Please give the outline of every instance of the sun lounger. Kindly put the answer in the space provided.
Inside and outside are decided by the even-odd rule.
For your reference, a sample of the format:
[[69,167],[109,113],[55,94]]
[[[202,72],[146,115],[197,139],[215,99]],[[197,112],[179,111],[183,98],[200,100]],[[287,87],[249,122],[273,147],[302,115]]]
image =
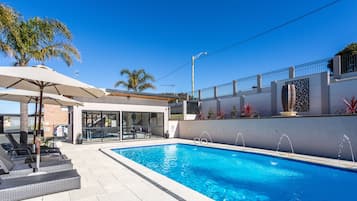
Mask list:
[[[16,153],[18,155],[28,155],[28,153],[34,152],[32,149],[32,145],[23,144],[19,144],[14,138],[12,134],[6,134],[6,136],[13,147],[12,152],[12,153]],[[59,148],[55,148],[44,146],[40,146],[41,154],[47,154],[56,153],[61,154]]]
[[80,177],[76,170],[70,170],[66,171],[37,175],[16,178],[6,179],[0,179],[0,201],[14,201],[26,199],[54,193],[61,192],[74,189],[80,189]]
[[[11,160],[11,159],[4,151],[0,149],[0,178],[4,179],[5,178],[13,178],[17,177],[26,176],[34,172],[36,166],[35,163],[25,163],[25,160]],[[73,169],[73,165],[70,160],[58,159],[46,159],[40,163],[40,169],[36,171],[47,172],[55,172],[60,171],[69,170]]]

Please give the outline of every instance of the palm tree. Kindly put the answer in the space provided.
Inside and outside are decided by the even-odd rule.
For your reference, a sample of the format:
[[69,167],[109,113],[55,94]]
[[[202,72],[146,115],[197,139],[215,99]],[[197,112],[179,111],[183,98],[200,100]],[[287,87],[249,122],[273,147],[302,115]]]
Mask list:
[[136,92],[141,92],[145,90],[150,88],[155,89],[156,87],[151,83],[148,81],[155,81],[154,77],[151,75],[147,73],[146,73],[144,69],[135,70],[131,71],[127,69],[124,69],[120,71],[121,76],[126,75],[127,75],[127,81],[121,81],[123,80],[118,81],[115,83],[115,87],[117,87],[121,85],[127,88],[128,92],[130,90],[132,90]]
[[[59,57],[69,66],[73,64],[73,57],[79,60],[80,59],[80,55],[78,51],[71,43],[72,35],[66,25],[59,21],[54,19],[44,19],[37,17],[25,20],[15,11],[11,8],[3,4],[0,4],[0,51],[4,53],[16,61],[12,64],[15,66],[28,66],[31,61],[42,63],[54,57]],[[21,120],[20,127],[20,131],[28,132],[28,105],[25,103],[21,103],[20,106]]]

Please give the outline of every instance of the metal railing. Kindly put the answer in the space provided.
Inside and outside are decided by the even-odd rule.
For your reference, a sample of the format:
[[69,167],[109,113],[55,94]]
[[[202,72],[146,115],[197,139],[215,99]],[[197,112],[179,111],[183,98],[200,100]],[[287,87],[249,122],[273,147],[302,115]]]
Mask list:
[[179,103],[170,103],[170,106],[171,114],[182,114],[183,108],[183,103],[181,102]]
[[280,80],[284,80],[289,78],[289,69],[291,68],[283,68],[285,69],[280,69],[275,71],[264,73],[262,75],[262,86],[263,88],[272,86],[271,85],[272,80],[273,81]]
[[[242,93],[250,91],[261,92],[263,88],[270,87],[271,82],[275,81],[293,79],[294,77],[303,76],[330,71],[328,67],[329,62],[332,58],[326,58],[319,60],[298,65],[280,69],[274,71],[268,72],[262,74],[245,77],[237,79],[232,82],[223,84],[216,86],[202,89],[194,92],[194,97],[191,97],[191,99],[207,99],[220,97],[225,96],[234,95],[238,95]],[[354,70],[357,71],[357,54],[353,57],[345,59],[346,65],[350,66],[348,71]]]
[[326,59],[317,60],[319,61],[310,62],[298,65],[295,66],[295,75],[298,76],[304,76],[312,74],[324,72],[329,72],[328,63],[331,58],[324,58]]
[[236,80],[237,82],[237,93],[239,93],[243,91],[249,91],[257,88],[257,77],[255,76],[251,76],[242,78]]
[[216,87],[209,87],[211,88],[207,88],[200,90],[200,99],[204,99],[213,98],[215,97],[215,92],[214,94],[215,88]]
[[232,95],[233,91],[232,84],[231,82],[229,83],[223,84],[216,87],[217,93],[216,91],[216,96],[219,97],[230,95]]
[[357,54],[353,55],[342,55],[341,58],[341,73],[344,73],[357,72]]

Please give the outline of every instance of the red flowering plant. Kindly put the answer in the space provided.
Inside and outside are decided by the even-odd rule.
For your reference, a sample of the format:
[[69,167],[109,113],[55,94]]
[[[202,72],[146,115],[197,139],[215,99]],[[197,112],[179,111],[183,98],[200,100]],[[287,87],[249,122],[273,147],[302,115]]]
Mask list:
[[198,120],[205,120],[205,118],[202,112],[199,112],[198,116]]
[[217,113],[216,119],[224,119],[224,112],[220,111],[218,112]]
[[246,104],[245,103],[243,112],[242,116],[249,117],[251,117],[253,115],[252,106],[250,104]]
[[357,112],[357,98],[356,100],[354,95],[350,100],[346,98],[343,100],[346,106],[346,113],[351,114],[356,114]]

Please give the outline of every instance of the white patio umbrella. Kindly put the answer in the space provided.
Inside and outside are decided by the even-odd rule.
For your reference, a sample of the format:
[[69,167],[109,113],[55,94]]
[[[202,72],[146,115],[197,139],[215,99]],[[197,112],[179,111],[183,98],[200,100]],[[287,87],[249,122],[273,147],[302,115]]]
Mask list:
[[[10,89],[6,90],[0,90],[0,100],[4,100],[11,101],[26,103],[35,103],[36,107],[35,111],[37,112],[37,106],[39,98],[39,93],[37,92],[25,90],[15,89]],[[44,93],[43,96],[43,104],[50,104],[54,105],[67,106],[82,105],[82,103],[78,101],[71,99],[61,95],[52,94]],[[36,128],[36,121],[37,115],[35,115],[34,128]],[[34,137],[35,139],[35,134]]]
[[[5,90],[0,90],[0,100],[4,100],[11,101],[26,103],[33,103],[37,104],[38,103],[39,95],[41,95],[37,92],[25,90],[15,89],[3,89]],[[54,105],[67,106],[82,105],[82,103],[73,99],[65,97],[66,96],[60,95],[45,93],[43,93],[43,104],[49,104]]]
[[[43,97],[43,93],[49,93],[68,96],[81,97],[94,97],[96,98],[104,95],[104,91],[59,73],[46,66],[38,66],[34,67],[0,67],[0,87],[9,88],[13,88],[34,91],[39,91],[39,105],[42,106]],[[39,115],[38,128],[40,128],[41,119],[41,115]],[[42,107],[39,107],[39,114],[43,113],[42,112]],[[36,131],[36,136],[38,133]]]
[[[43,98],[43,93],[49,93],[68,96],[85,97],[94,97],[96,98],[104,95],[104,91],[59,73],[46,66],[38,66],[34,67],[0,67],[0,87],[9,88],[14,88],[39,92],[39,104],[42,105]],[[40,128],[41,116],[40,114],[38,124],[39,124],[38,128]],[[39,115],[42,111],[42,107],[39,107]]]

